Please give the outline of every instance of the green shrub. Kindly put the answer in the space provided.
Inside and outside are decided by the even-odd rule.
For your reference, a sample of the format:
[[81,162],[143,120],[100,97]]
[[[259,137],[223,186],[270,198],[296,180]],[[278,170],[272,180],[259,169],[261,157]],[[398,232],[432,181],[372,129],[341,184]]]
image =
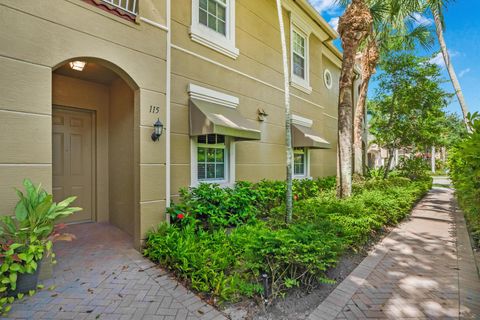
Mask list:
[[398,170],[401,175],[408,178],[412,180],[422,180],[429,176],[429,172],[430,168],[426,160],[420,157],[413,157],[411,158],[402,158],[399,163]]
[[255,205],[260,199],[258,193],[252,188],[251,184],[245,183],[238,183],[232,188],[223,188],[216,184],[200,184],[197,188],[185,189],[181,189],[180,194],[181,198],[179,203],[172,206],[169,210],[173,220],[181,223],[187,225],[194,223],[200,223],[204,229],[223,227],[230,227],[239,225],[254,220],[258,210]]
[[[189,204],[180,204],[174,207],[185,209],[190,218],[183,218],[180,224],[169,226],[163,224],[148,234],[144,254],[151,259],[170,269],[190,284],[191,288],[208,296],[217,302],[232,301],[264,293],[261,276],[265,272],[271,281],[271,293],[275,296],[294,286],[309,287],[323,281],[330,282],[325,275],[327,270],[335,265],[345,250],[359,248],[384,226],[395,224],[407,215],[416,201],[430,189],[431,180],[411,181],[405,178],[394,178],[383,181],[356,181],[361,185],[350,199],[342,200],[336,199],[333,180],[309,180],[297,181],[295,193],[306,200],[295,201],[292,224],[284,223],[284,211],[282,207],[272,208],[283,203],[285,183],[265,181],[256,184],[240,183],[232,189],[222,189],[217,186],[203,187],[192,190],[192,195],[183,195]],[[247,212],[261,212],[265,211],[262,219],[255,219],[253,215],[244,215],[227,201],[220,199],[227,195],[240,198],[239,202],[252,200]],[[244,218],[231,220],[232,212]],[[199,205],[203,209],[196,211],[194,205]],[[219,213],[223,220],[212,216]],[[209,227],[205,227],[205,222],[211,223]],[[237,227],[228,229],[232,224]],[[205,216],[208,209],[211,213]]]
[[[263,180],[257,183],[238,182],[232,187],[222,187],[217,184],[200,184],[197,188],[180,189],[180,201],[176,204],[172,204],[169,210],[173,222],[185,225],[196,224],[204,229],[213,229],[221,227],[233,227],[255,221],[258,215],[267,216],[273,208],[280,206],[284,203],[286,194],[286,184],[282,181],[273,181]],[[314,180],[306,179],[294,180],[293,185],[294,196],[297,201],[318,196],[324,191],[335,187],[335,177],[328,177]]]
[[469,118],[472,132],[468,134],[466,138],[461,141],[456,147],[449,151],[449,158],[448,162],[450,170],[450,176],[454,185],[459,204],[465,214],[466,220],[473,239],[476,246],[480,246],[480,153],[480,116],[476,113]]

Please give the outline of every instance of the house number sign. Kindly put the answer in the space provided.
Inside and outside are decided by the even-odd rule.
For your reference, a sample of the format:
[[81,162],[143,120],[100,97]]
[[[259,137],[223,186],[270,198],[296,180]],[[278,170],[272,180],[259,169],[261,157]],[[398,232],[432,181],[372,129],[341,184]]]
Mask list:
[[160,108],[159,106],[155,106],[151,105],[149,111],[150,113],[157,114],[160,112]]

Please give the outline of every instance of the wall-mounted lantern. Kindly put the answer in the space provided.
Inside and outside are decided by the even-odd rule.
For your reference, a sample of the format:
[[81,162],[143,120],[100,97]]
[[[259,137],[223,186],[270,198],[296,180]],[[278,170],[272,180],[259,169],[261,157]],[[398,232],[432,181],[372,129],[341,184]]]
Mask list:
[[162,122],[158,119],[157,120],[153,125],[154,127],[154,131],[151,136],[152,140],[154,141],[158,141],[163,132],[164,126]]
[[258,121],[265,121],[267,116],[268,116],[268,115],[263,108],[259,108],[257,111],[257,114],[258,118],[257,116]]

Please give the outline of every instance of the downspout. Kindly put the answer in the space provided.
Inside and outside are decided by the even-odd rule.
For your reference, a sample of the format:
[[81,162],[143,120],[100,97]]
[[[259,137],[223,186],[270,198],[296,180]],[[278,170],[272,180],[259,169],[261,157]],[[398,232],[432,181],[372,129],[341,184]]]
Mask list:
[[[166,208],[170,208],[171,196],[171,108],[170,104],[171,98],[171,31],[171,0],[166,0],[166,24],[167,28],[166,53],[166,106],[166,165]],[[167,223],[170,223],[170,214],[166,212],[166,219]]]

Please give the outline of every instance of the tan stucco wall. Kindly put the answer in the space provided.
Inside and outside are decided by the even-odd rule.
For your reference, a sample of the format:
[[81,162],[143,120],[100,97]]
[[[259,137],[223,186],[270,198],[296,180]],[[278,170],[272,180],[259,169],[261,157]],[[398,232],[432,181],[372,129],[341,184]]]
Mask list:
[[131,173],[135,171],[134,164],[134,111],[133,107],[134,103],[134,97],[133,92],[123,80],[119,79],[113,81],[110,87],[109,125],[108,126],[109,138],[108,158],[109,178],[109,204],[110,222],[130,234],[134,235],[134,195],[134,175]]
[[[80,99],[85,102],[92,98],[89,94],[77,97],[54,90],[55,101],[52,101],[52,71],[66,61],[79,57],[83,60],[100,63],[117,72],[130,86],[134,92],[133,114],[134,118],[133,138],[136,168],[133,173],[135,206],[134,239],[136,244],[140,244],[140,239],[145,232],[164,218],[165,196],[165,180],[161,180],[165,173],[165,142],[163,136],[160,142],[152,143],[150,136],[154,121],[159,116],[164,118],[165,111],[166,63],[166,32],[140,20],[134,23],[113,15],[87,3],[79,0],[23,1],[5,0],[0,2],[0,30],[9,30],[0,34],[0,124],[0,149],[4,150],[0,156],[0,214],[10,214],[16,202],[16,196],[12,189],[13,185],[19,187],[23,178],[28,177],[51,191],[52,172],[51,117],[53,103],[68,105],[68,99]],[[149,7],[157,9],[147,18],[162,25],[165,21],[165,0],[140,0],[139,7],[143,10]],[[109,199],[108,180],[100,178],[97,187],[104,192],[96,199]],[[98,221],[108,221],[108,215],[103,216],[101,212],[108,212],[108,200],[97,207]],[[97,168],[98,177],[109,173],[108,162]],[[161,114],[153,116],[149,112],[150,105],[161,106]],[[97,146],[102,145],[102,150],[108,150],[108,143],[100,139]],[[102,112],[98,111],[96,120],[101,123]],[[83,84],[86,90],[92,89],[92,84]],[[61,88],[54,76],[53,85]]]
[[[166,31],[137,18],[137,22],[127,21],[80,0],[52,0],[47,3],[31,0],[2,0],[0,4],[0,30],[9,30],[0,34],[0,148],[5,151],[0,154],[0,214],[9,214],[16,201],[12,186],[19,186],[25,176],[51,189],[52,164],[51,125],[52,104],[96,110],[97,134],[97,221],[108,221],[115,202],[115,211],[122,211],[116,224],[128,230],[138,244],[146,231],[165,218],[166,197],[166,134],[154,143],[150,137],[157,117],[171,130],[171,195],[176,196],[180,187],[190,186],[190,146],[187,85],[193,83],[239,97],[239,112],[262,129],[262,141],[236,142],[236,180],[281,179],[285,178],[284,107],[281,47],[274,0],[236,0],[236,46],[241,52],[236,60],[190,40],[191,0],[172,0],[172,26],[171,123],[166,123]],[[325,44],[326,33],[303,13],[293,0],[285,0],[284,16],[289,43],[290,10],[312,24],[313,32],[310,36],[310,83],[313,92],[309,94],[292,87],[291,101],[293,113],[313,120],[313,127],[331,143],[332,150],[311,150],[311,176],[335,175],[336,162],[338,85],[329,91],[324,85],[323,74],[325,67],[330,69],[336,83],[339,75],[338,59]],[[58,66],[74,58],[96,62],[113,70],[129,85],[130,91],[120,90],[120,82],[111,87],[59,76],[51,74]],[[122,204],[118,201],[125,190],[116,190],[109,176],[117,176],[120,166],[112,167],[113,159],[118,157],[117,153],[129,153],[121,167],[133,167],[131,175],[120,182],[132,185],[131,197]],[[139,0],[139,15],[161,25],[166,25],[165,0]],[[133,124],[130,138],[122,131],[110,126],[110,132],[118,141],[109,140],[109,123],[122,117],[118,110],[128,111],[127,105],[114,101],[132,92],[129,117]],[[263,108],[269,115],[262,124],[257,121],[257,108]],[[127,224],[127,202],[132,202],[134,219]],[[150,113],[150,106],[159,106],[159,113]]]
[[[190,185],[190,142],[188,120],[188,102],[187,85],[192,83],[239,97],[240,103],[237,108],[242,115],[254,123],[258,123],[262,133],[262,141],[236,142],[236,180],[284,179],[285,173],[286,152],[285,148],[283,76],[280,36],[276,12],[275,1],[236,0],[236,47],[241,51],[238,59],[233,59],[195,42],[190,39],[189,32],[191,21],[191,0],[179,0],[172,3],[172,41],[174,46],[172,50],[172,124],[172,193],[175,197],[179,188]],[[324,50],[329,50],[313,32],[309,37],[310,47],[310,84],[313,89],[311,95],[292,87],[291,101],[293,113],[313,120],[313,128],[324,136],[333,145],[331,150],[311,150],[310,174],[314,177],[332,175],[336,174],[336,157],[338,84],[329,91],[324,84],[323,72],[325,67],[329,68],[338,83],[340,68],[323,55]],[[261,124],[257,120],[257,108],[263,108],[269,116]],[[287,42],[289,47],[290,12],[284,9],[284,17],[287,30]],[[293,1],[288,1],[289,7],[299,15],[299,9]]]

